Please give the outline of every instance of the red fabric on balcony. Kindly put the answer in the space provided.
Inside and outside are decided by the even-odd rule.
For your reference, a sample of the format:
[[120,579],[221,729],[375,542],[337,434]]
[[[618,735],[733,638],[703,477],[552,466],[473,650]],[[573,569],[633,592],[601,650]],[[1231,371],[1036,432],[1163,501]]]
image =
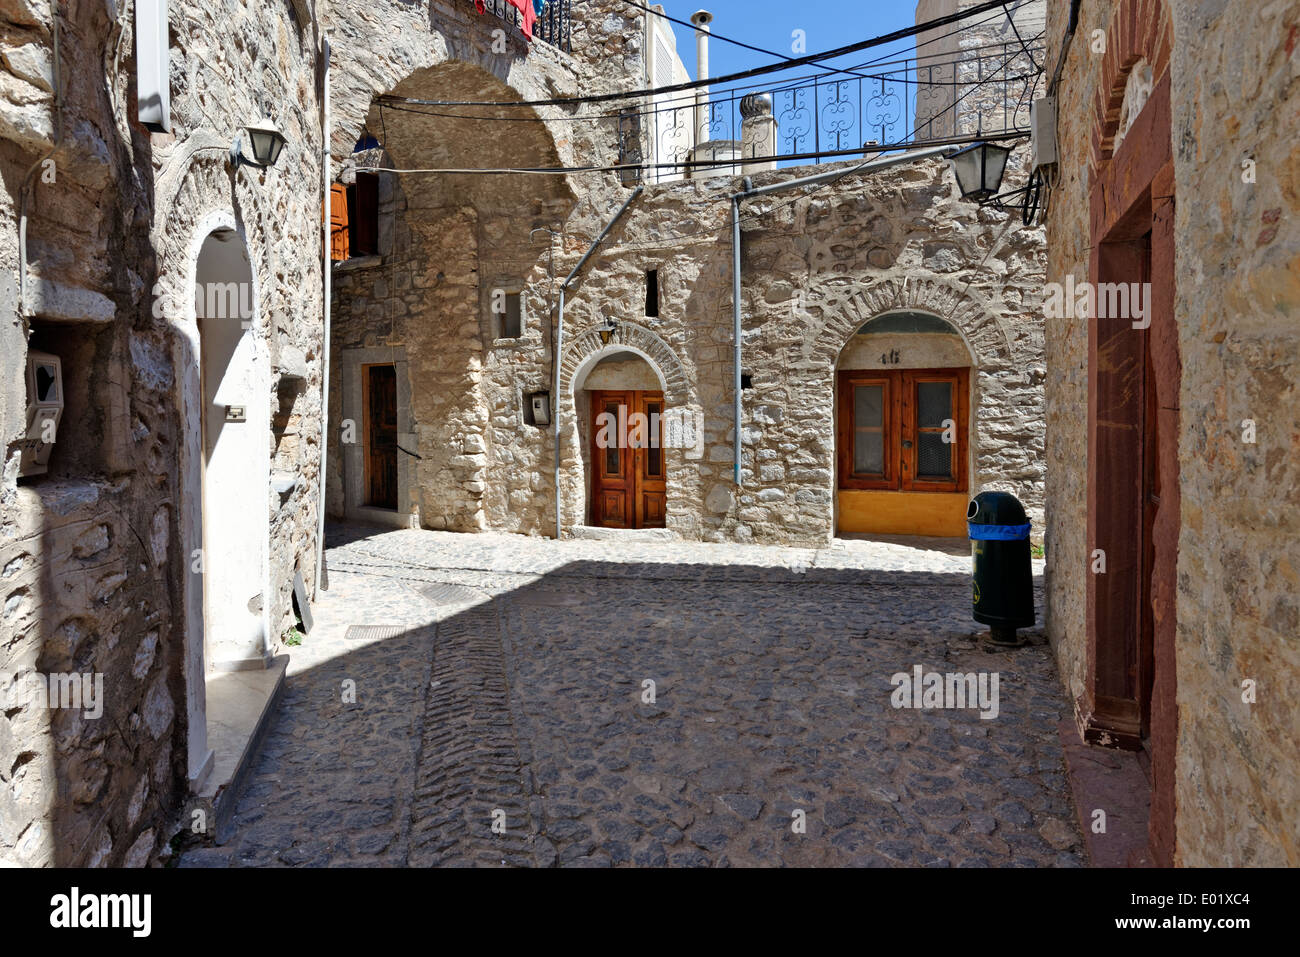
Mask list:
[[507,3],[520,11],[522,23],[522,33],[531,41],[533,34],[533,25],[536,19],[536,13],[533,7],[532,0],[506,0]]

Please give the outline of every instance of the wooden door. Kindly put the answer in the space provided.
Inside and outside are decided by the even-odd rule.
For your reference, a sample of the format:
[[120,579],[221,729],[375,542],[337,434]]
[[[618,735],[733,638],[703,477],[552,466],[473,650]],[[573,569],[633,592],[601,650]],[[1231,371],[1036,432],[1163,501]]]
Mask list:
[[395,510],[397,506],[397,404],[395,367],[391,365],[373,365],[365,367],[366,483],[366,505]]
[[666,463],[664,446],[663,393],[634,391],[593,391],[591,395],[592,409],[592,522],[595,526],[617,528],[645,528],[664,527],[666,519]]
[[837,432],[838,483],[840,489],[921,492],[965,492],[967,485],[969,402],[969,371],[965,369],[937,369],[929,370],[847,371],[839,373]]

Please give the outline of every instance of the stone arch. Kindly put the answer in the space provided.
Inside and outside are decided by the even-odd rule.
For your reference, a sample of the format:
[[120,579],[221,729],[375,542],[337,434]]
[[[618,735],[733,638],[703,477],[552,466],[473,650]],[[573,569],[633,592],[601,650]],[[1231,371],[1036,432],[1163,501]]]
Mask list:
[[[335,179],[363,128],[377,134],[399,114],[390,110],[381,115],[376,99],[388,93],[440,100],[544,100],[576,96],[592,85],[592,57],[603,61],[607,53],[599,44],[566,54],[539,40],[530,44],[507,29],[504,49],[494,34],[496,23],[475,13],[471,6],[449,9],[439,5],[435,18],[428,4],[414,4],[406,0],[342,0],[327,19],[337,24],[382,23],[385,55],[377,58],[366,53],[370,46],[363,42],[337,45],[333,51],[335,85],[332,90],[331,179]],[[445,65],[462,65],[493,81],[492,96],[460,96],[450,89],[420,84],[420,78]],[[556,145],[562,165],[578,165],[591,141],[565,136]],[[573,108],[542,106],[524,112],[541,120],[566,118]],[[366,8],[363,15],[354,6]]]
[[[270,432],[269,353],[266,332],[270,325],[261,285],[264,251],[256,239],[257,231],[246,229],[240,198],[257,203],[257,194],[241,197],[229,169],[229,143],[209,130],[199,130],[173,148],[157,181],[151,243],[159,252],[155,286],[150,290],[152,315],[167,326],[171,346],[176,400],[179,411],[177,517],[183,559],[187,564],[202,546],[203,500],[203,465],[201,345],[194,293],[204,244],[216,233],[228,232],[241,243],[247,254],[253,313],[252,326],[256,352],[267,388],[264,401],[249,404],[248,427]],[[187,756],[191,788],[200,787],[214,759],[208,742],[205,678],[207,668],[203,578],[187,574],[182,596],[183,660],[188,725]],[[269,634],[269,540],[261,543],[262,625],[265,634]],[[270,453],[268,444],[260,463],[269,483]],[[269,536],[269,513],[264,532]]]
[[842,364],[843,358],[848,351],[852,342],[853,336],[875,321],[892,315],[907,314],[923,314],[934,318],[942,322],[963,345],[967,354],[967,363],[972,367],[977,367],[979,363],[977,355],[966,333],[957,325],[928,309],[892,309],[871,317],[852,334],[846,342],[837,360],[837,368]]
[[652,331],[633,322],[620,322],[608,345],[602,342],[595,328],[579,333],[565,349],[561,364],[560,399],[569,409],[573,408],[575,383],[581,382],[592,367],[604,357],[621,351],[632,352],[641,356],[655,372],[662,384],[666,403],[670,406],[693,405],[689,377],[672,349]]
[[1166,3],[1161,0],[1151,0],[1141,5],[1136,0],[1124,0],[1116,5],[1107,32],[1107,50],[1103,57],[1094,113],[1099,119],[1093,130],[1091,166],[1094,172],[1113,156],[1115,139],[1120,121],[1129,74],[1139,62],[1146,61],[1151,67],[1154,81],[1157,85],[1169,70],[1173,47],[1173,29]]
[[985,369],[1011,365],[1015,361],[1011,338],[1003,324],[984,300],[967,287],[960,287],[940,277],[923,275],[897,279],[886,279],[864,288],[846,283],[826,282],[815,285],[803,302],[803,309],[813,321],[820,319],[820,328],[794,347],[796,362],[821,364],[833,369],[848,342],[866,322],[883,314],[900,311],[926,312],[943,319],[961,335],[972,355],[975,367]]

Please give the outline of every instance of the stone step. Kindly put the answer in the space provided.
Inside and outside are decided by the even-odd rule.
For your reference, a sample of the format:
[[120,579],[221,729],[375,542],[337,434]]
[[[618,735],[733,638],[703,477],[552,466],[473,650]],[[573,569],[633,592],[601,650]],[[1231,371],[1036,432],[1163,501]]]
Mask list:
[[200,790],[192,796],[191,807],[204,811],[208,823],[207,834],[210,842],[224,844],[233,832],[232,823],[240,795],[255,763],[262,743],[275,717],[283,692],[289,655],[282,655],[273,659],[265,670],[221,672],[210,675],[206,683],[208,732],[209,745],[214,753],[213,768]]

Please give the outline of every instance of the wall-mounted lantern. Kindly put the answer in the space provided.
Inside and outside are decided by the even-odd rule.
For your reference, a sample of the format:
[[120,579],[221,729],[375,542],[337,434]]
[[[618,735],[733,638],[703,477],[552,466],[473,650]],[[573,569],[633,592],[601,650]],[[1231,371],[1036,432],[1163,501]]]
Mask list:
[[949,158],[963,199],[981,201],[997,195],[1011,149],[988,142],[980,142],[950,154]]
[[611,341],[616,332],[619,325],[618,320],[612,317],[607,317],[602,325],[596,328],[603,345],[608,345]]
[[[980,142],[948,154],[963,198],[973,200],[984,206],[991,206],[1001,210],[1020,209],[1024,226],[1031,226],[1039,209],[1043,181],[1041,171],[1037,169],[1031,174],[1027,186],[1004,194],[998,194],[1011,150],[1012,149],[987,142]],[[1009,202],[1016,197],[1022,197],[1019,202]]]
[[261,168],[267,168],[275,164],[286,141],[285,137],[268,116],[245,128],[252,154],[251,158],[245,155],[242,148],[242,136],[237,136],[231,148],[231,159],[233,167],[237,170],[240,165],[250,165]]

